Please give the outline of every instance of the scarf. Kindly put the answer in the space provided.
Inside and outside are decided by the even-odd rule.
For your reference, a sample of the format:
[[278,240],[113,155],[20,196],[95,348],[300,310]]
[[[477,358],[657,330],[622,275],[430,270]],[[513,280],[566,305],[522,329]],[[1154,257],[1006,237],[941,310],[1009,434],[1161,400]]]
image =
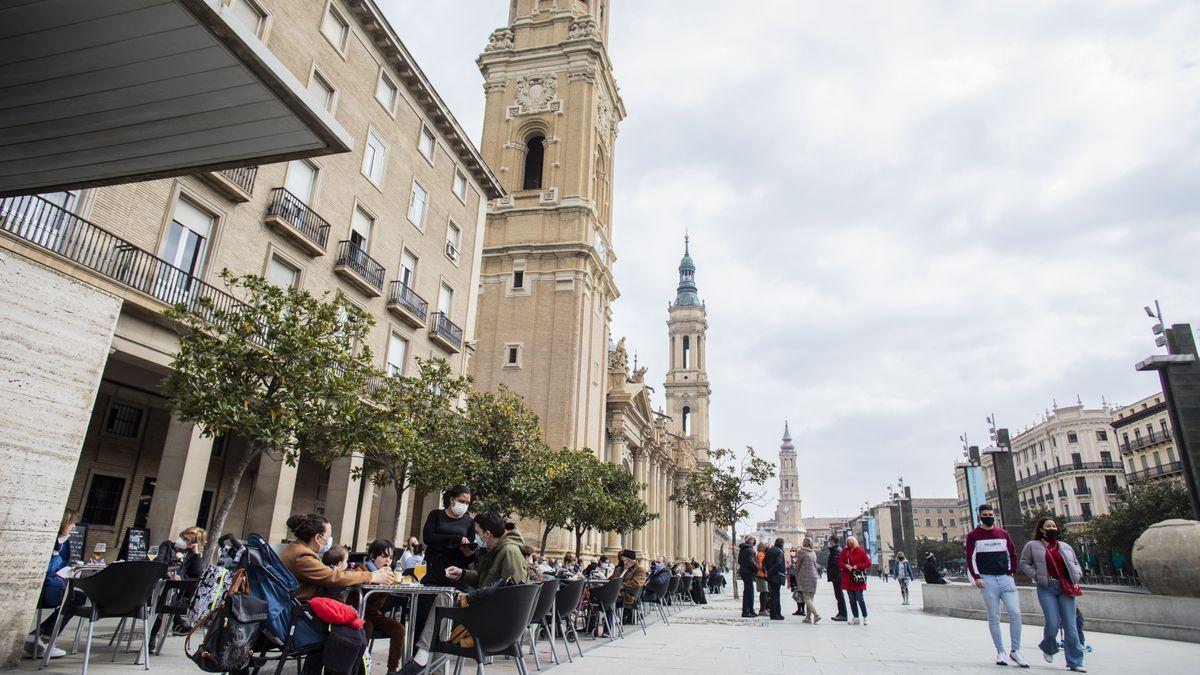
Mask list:
[[1051,575],[1058,579],[1063,593],[1070,597],[1077,597],[1083,594],[1078,585],[1072,582],[1066,563],[1058,544],[1044,544],[1046,551],[1046,563]]

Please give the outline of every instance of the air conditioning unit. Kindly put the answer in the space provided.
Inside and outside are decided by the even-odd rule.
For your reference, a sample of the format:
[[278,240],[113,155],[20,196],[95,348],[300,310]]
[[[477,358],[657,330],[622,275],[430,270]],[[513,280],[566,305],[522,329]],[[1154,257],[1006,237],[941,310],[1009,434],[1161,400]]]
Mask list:
[[447,241],[445,245],[445,251],[447,256],[454,262],[458,262],[459,258],[459,251],[455,245],[451,242]]

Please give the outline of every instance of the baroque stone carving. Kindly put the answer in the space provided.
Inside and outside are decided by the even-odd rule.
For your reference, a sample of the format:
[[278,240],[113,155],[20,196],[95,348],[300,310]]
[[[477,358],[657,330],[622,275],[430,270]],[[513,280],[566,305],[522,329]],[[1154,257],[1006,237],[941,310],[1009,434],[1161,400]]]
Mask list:
[[489,42],[484,51],[486,52],[514,49],[514,33],[510,28],[502,27],[493,31],[489,38]]
[[607,147],[610,139],[615,133],[616,120],[613,109],[606,96],[600,95],[597,100],[596,122],[597,132],[602,142]]
[[561,101],[557,100],[557,81],[554,73],[541,73],[543,74],[523,76],[518,79],[516,87],[515,105],[508,107],[509,116],[531,114],[557,111],[561,109]]
[[613,350],[609,352],[609,369],[614,371],[625,372],[628,366],[628,354],[625,345],[625,339],[623,336],[618,342]]
[[574,19],[569,29],[568,40],[585,39],[596,36],[596,21],[592,16],[586,15]]

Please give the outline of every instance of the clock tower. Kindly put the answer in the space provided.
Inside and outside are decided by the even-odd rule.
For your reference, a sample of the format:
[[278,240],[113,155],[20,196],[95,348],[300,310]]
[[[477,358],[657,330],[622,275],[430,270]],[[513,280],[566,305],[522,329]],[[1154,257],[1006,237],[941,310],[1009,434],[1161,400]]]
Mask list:
[[782,537],[790,544],[798,545],[806,532],[802,519],[795,446],[794,448],[788,425],[785,420],[785,428],[780,446],[779,473],[779,500],[775,513],[775,529],[776,536]]

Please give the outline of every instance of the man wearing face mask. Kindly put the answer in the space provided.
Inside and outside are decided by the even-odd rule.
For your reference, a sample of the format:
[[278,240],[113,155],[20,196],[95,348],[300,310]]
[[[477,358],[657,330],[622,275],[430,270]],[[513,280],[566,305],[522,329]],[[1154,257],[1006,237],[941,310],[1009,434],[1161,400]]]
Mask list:
[[478,515],[474,520],[474,527],[481,552],[476,554],[473,569],[463,569],[453,566],[446,568],[446,574],[449,579],[477,588],[484,587],[510,578],[517,583],[524,583],[528,581],[528,570],[525,558],[522,552],[523,540],[520,534],[513,529],[507,528],[504,520],[497,512],[489,511]]
[[[1009,659],[1022,668],[1029,668],[1021,652],[1021,618],[1019,596],[1014,576],[1017,566],[1017,558],[1015,546],[1008,532],[996,526],[995,512],[989,504],[983,504],[978,507],[979,525],[968,534],[966,540],[966,560],[968,571],[981,592],[987,609],[989,629],[997,653],[995,663],[1006,666]],[[1006,655],[1000,628],[1000,607],[1002,603],[1009,618],[1011,648]]]

